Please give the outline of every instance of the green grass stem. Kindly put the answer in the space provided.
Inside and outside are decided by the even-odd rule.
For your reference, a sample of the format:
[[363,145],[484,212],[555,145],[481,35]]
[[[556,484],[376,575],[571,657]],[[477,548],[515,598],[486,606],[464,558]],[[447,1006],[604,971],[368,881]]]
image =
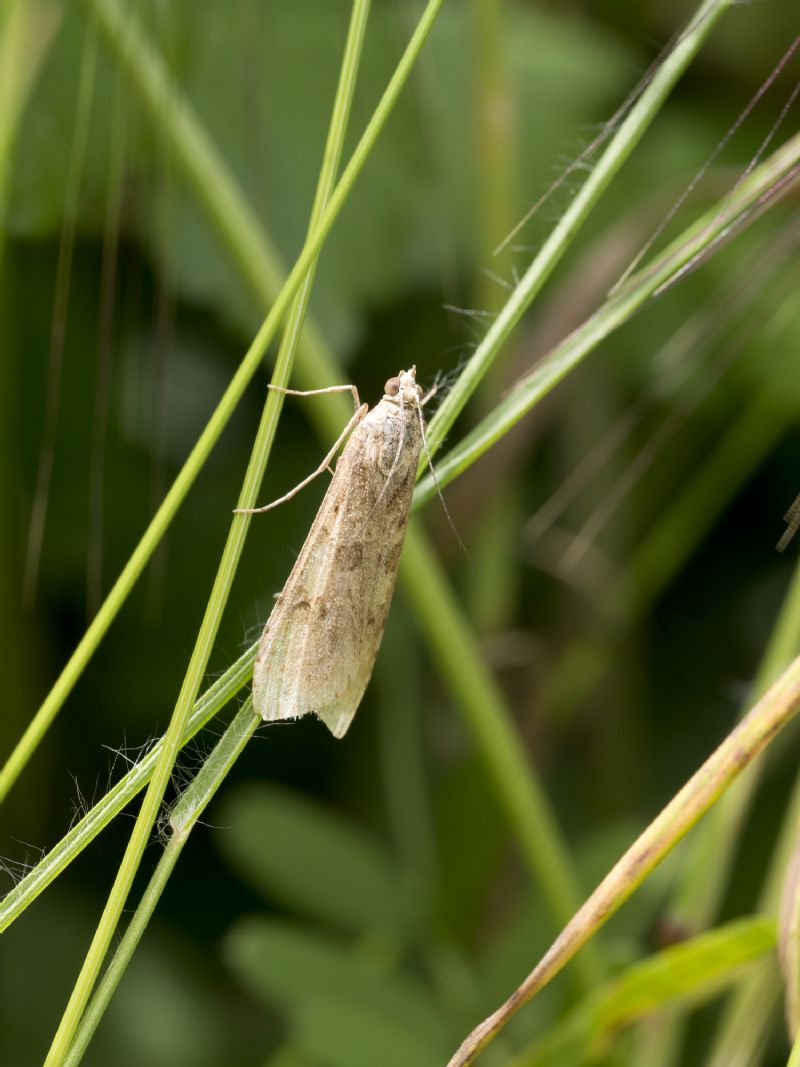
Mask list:
[[153,874],[114,954],[86,1009],[64,1062],[64,1067],[77,1067],[81,1060],[135,951],[193,828],[261,721],[254,713],[249,697],[225,731],[198,774],[177,803],[170,816],[171,835]]
[[[554,920],[564,925],[578,908],[582,894],[547,796],[530,767],[506,703],[494,679],[486,669],[482,655],[457,602],[441,573],[429,545],[414,520],[409,525],[401,566],[404,592],[410,601],[442,678],[458,700],[478,756],[482,759],[499,800],[512,827],[524,861]],[[580,959],[575,980],[584,989],[592,987],[600,972],[599,960],[594,952]]]
[[[448,1067],[466,1067],[506,1024],[520,1008],[546,985],[621,906],[702,816],[800,710],[800,660],[799,656],[650,824],[618,862],[570,921],[533,970],[509,998],[468,1036],[450,1060]],[[746,1018],[752,1027],[752,1014]]]
[[[149,525],[95,617],[0,773],[0,802],[4,798],[56,716],[156,548],[233,412],[244,391],[260,365],[262,358],[308,269],[315,259],[346,200],[397,100],[431,28],[443,0],[430,0],[398,64],[322,215],[319,225],[306,243],[271,309],[209,420]],[[128,50],[140,49],[145,56],[149,54],[140,32],[129,19],[118,28],[118,35]],[[122,19],[121,9],[116,0],[85,0],[93,9]],[[202,166],[202,154],[195,162]]]
[[508,1063],[506,1067],[563,1067],[590,1062],[603,1054],[623,1030],[650,1016],[663,1013],[666,1007],[684,1011],[710,998],[740,979],[743,968],[774,953],[776,942],[775,921],[769,918],[755,916],[736,920],[670,947],[631,965],[577,1005]]
[[631,109],[580,189],[572,200],[497,316],[428,426],[429,449],[432,455],[439,449],[451,428],[529,305],[564,254],[590,212],[650,125],[677,81],[696,54],[718,19],[732,0],[704,0]]
[[[180,116],[175,150],[181,169],[194,175],[190,183],[193,188],[211,189],[219,181],[218,164],[209,145],[188,111],[174,102],[175,90],[168,85],[166,72],[137,35],[139,31],[124,22],[117,23],[110,18],[121,19],[118,5],[102,0],[91,0],[102,15],[101,26],[119,50],[124,47],[128,65],[146,99],[161,122],[177,109]],[[7,926],[131,798],[150,777],[154,760],[149,755],[139,767],[133,769],[55,848],[7,897],[0,911],[0,921]],[[235,227],[228,227],[223,236],[244,279],[260,279],[260,297],[266,301],[261,268],[270,261],[268,249],[259,241],[250,241],[245,247],[239,239],[241,232],[258,233],[259,228],[239,201],[235,210],[208,210],[213,225],[222,217],[240,220]],[[300,353],[306,353],[304,379],[308,372],[308,326]],[[524,826],[524,818],[520,814],[511,822],[518,827]],[[192,720],[194,733],[201,725],[199,716]],[[485,685],[491,685],[490,677],[483,667]],[[525,835],[535,834],[535,824],[524,831]],[[198,151],[192,149],[198,144],[202,145]],[[226,179],[221,184],[227,188]]]
[[[0,902],[0,933],[4,932],[38,896],[95,838],[134,798],[147,784],[158,761],[164,742],[162,737],[131,768],[68,832],[17,884]],[[254,659],[257,648],[257,641],[247,649],[196,701],[182,740],[183,746],[202,729],[251,679]]]
[[[780,148],[722,201],[693,224],[651,265],[639,271],[609,297],[598,311],[549,352],[462,441],[435,465],[440,487],[446,485],[474,462],[539,402],[603,340],[622,325],[678,273],[732,232],[735,227],[755,218],[777,189],[783,197],[800,184],[800,135],[796,135]],[[414,502],[418,506],[430,499],[437,489],[429,474],[416,487]],[[491,329],[477,351],[487,346],[490,352],[499,341]]]
[[[203,679],[243,549],[251,515],[234,514],[204,617],[169,726],[130,839],[98,926],[47,1057],[47,1064],[60,1064],[72,1040],[112,939],[166,791],[192,708]],[[354,6],[326,147],[309,225],[310,240],[331,197],[346,132],[370,4],[363,0]],[[279,391],[269,391],[239,498],[240,508],[254,507],[273,442],[283,396]],[[305,275],[299,275],[275,369],[276,384],[287,384],[312,285],[315,265],[321,245],[307,259]]]

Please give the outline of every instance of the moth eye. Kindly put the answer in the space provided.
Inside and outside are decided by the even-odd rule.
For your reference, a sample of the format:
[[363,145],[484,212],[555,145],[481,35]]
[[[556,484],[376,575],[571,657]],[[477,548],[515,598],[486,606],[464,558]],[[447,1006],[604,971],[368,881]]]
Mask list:
[[424,395],[424,391],[422,387],[416,384],[416,388],[418,399],[422,399]]
[[400,381],[399,377],[393,377],[386,382],[385,387],[385,395],[392,396],[398,395],[400,388]]

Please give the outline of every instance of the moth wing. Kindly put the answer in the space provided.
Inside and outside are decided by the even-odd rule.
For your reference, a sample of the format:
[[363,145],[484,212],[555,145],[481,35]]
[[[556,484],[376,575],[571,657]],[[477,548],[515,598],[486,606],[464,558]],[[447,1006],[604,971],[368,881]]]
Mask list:
[[253,701],[255,711],[268,721],[293,719],[306,713],[302,708],[304,690],[318,689],[318,679],[306,676],[304,653],[309,631],[314,622],[312,608],[317,589],[323,581],[327,553],[325,544],[317,546],[317,552],[309,552],[310,534],[283,590],[277,600],[264,629],[254,664],[253,683]]
[[354,433],[338,464],[333,479],[294,567],[264,629],[254,667],[253,696],[255,710],[267,721],[293,719],[314,712],[338,738],[344,736],[368,684],[381,640],[394,586],[406,527],[419,447],[412,447],[404,458],[403,469],[394,471],[395,491],[401,505],[387,525],[386,514],[392,494],[382,495],[382,483],[374,481],[375,458],[367,449],[364,455],[354,441],[369,435],[369,427],[363,423]]
[[[365,609],[359,610],[352,604],[352,595],[341,590],[343,576],[337,573],[336,544],[349,535],[346,527],[354,521],[349,499],[352,491],[341,462],[293,569],[265,627],[254,664],[253,685],[254,708],[267,722],[294,719],[315,711],[337,737],[344,735],[369,678],[369,669],[360,688],[352,682],[358,679],[357,663],[363,641],[357,625]],[[358,583],[362,588],[359,600],[368,598],[368,583]],[[339,502],[335,515],[331,515],[330,498]]]
[[[350,725],[370,679],[383,633],[397,573],[397,564],[403,540],[404,526],[395,544],[385,541],[364,543],[343,541],[336,547],[328,577],[328,588],[323,591],[312,617],[305,648],[305,669],[316,672],[318,682],[309,686],[302,714],[313,711],[328,727],[336,737],[342,737]],[[360,571],[366,561],[366,577],[353,574],[354,569]],[[325,604],[336,603],[336,612],[325,611]],[[358,567],[354,567],[354,555],[358,560]]]

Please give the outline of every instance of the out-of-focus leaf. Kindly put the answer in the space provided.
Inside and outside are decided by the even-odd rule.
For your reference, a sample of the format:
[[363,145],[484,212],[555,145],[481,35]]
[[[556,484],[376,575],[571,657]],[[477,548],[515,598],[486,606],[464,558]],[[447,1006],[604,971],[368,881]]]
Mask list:
[[398,933],[408,929],[409,908],[399,874],[387,853],[367,833],[286,789],[255,785],[244,787],[227,799],[220,819],[225,828],[220,840],[225,851],[243,874],[269,898],[277,899],[298,911],[352,930],[360,931],[378,928]]
[[508,1067],[563,1067],[592,1061],[604,1053],[619,1030],[670,1004],[692,1005],[709,998],[741,975],[741,968],[772,951],[776,941],[775,924],[770,918],[756,917],[733,922],[663,951],[630,968],[581,1003],[547,1034],[512,1060]]
[[441,1036],[437,1039],[414,1028],[399,1011],[365,1011],[363,1007],[352,1002],[341,1004],[327,999],[307,1007],[299,1014],[297,1040],[318,1062],[331,1067],[397,1067],[439,1067],[446,1062],[455,1043]]
[[454,1039],[430,993],[412,979],[380,965],[355,948],[274,920],[253,919],[240,922],[226,939],[226,955],[231,966],[254,994],[285,1007],[296,1027],[295,1039],[326,1064],[345,1067],[376,1064],[421,1067],[443,1063]]
[[435,800],[435,811],[440,859],[440,883],[437,920],[447,937],[465,938],[475,930],[485,909],[491,884],[496,875],[505,842],[505,824],[481,766],[473,757],[441,780]]
[[[178,83],[264,220],[277,247],[289,263],[302,244],[346,31],[347,9],[311,0],[260,3],[232,10],[226,5],[206,5],[200,20],[192,3],[182,0],[147,28]],[[448,274],[472,252],[477,197],[471,103],[473,72],[463,58],[472,51],[468,6],[445,5],[426,49],[414,88],[399,104],[360,183],[357,211],[346,210],[321,260],[314,304],[330,342],[342,342],[355,334],[358,309]],[[224,320],[249,328],[259,319],[228,260],[184,188],[175,181],[164,211],[162,150],[129,90],[123,115],[113,111],[120,99],[110,88],[120,73],[100,63],[80,216],[85,227],[100,231],[108,185],[108,141],[113,122],[125,122],[128,139],[124,226],[157,256],[167,254],[172,285],[187,298],[212,305]],[[603,119],[630,74],[621,49],[612,38],[589,32],[577,21],[556,20],[528,6],[508,9],[506,55],[517,108],[520,147],[516,160],[520,215],[551,179],[550,163],[592,108]],[[63,202],[62,181],[74,126],[74,82],[83,30],[83,14],[68,10],[64,29],[36,94],[31,121],[21,129],[9,206],[11,229],[19,234],[40,236],[58,229]],[[363,127],[401,51],[416,6],[375,4],[353,114],[353,135]],[[148,12],[141,5],[136,15],[145,21]]]

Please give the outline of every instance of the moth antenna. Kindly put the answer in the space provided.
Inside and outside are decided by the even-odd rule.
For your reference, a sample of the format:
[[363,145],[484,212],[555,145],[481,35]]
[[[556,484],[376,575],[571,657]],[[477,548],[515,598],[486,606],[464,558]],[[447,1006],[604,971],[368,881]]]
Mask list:
[[424,423],[421,410],[421,404],[417,403],[417,411],[421,429],[423,445],[428,466],[439,498],[449,525],[455,536],[457,541],[470,563],[472,564],[471,557],[455,525],[445,502],[433,465],[428,446]]

